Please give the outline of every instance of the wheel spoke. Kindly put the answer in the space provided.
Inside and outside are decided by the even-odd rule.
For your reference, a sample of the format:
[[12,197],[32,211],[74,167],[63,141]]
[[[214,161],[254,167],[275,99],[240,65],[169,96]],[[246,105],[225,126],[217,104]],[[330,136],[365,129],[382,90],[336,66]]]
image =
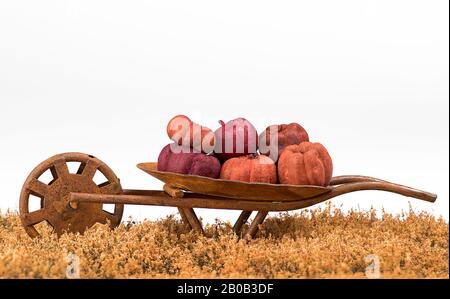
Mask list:
[[106,223],[108,219],[111,223],[111,225],[117,225],[119,222],[117,215],[110,213],[106,211],[102,210],[99,215],[99,222],[104,223]]
[[22,220],[25,226],[28,226],[37,224],[45,220],[46,220],[47,214],[46,216],[46,211],[43,209],[39,209],[41,210],[37,210],[24,215],[23,214]]
[[87,161],[83,168],[82,175],[87,177],[91,179],[93,179],[97,170],[100,165],[96,160],[91,159]]
[[109,181],[108,183],[104,185],[100,185],[100,189],[102,194],[116,194],[120,192],[121,191],[121,187],[120,183],[116,182],[110,183]]
[[63,159],[61,159],[56,161],[51,169],[52,175],[53,175],[55,179],[60,178],[64,178],[68,176],[69,174],[69,170],[66,161]]
[[30,193],[34,195],[39,196],[45,197],[47,194],[50,186],[36,179],[32,179],[34,180],[31,180],[28,187],[30,191]]

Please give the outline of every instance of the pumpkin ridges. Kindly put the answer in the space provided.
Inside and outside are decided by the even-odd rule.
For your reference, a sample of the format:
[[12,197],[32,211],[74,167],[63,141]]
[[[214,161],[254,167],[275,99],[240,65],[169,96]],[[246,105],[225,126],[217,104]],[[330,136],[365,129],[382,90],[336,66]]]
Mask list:
[[251,160],[246,163],[249,163],[248,172],[248,181],[251,182],[256,181],[260,181],[261,177],[258,171],[259,171],[258,166],[259,164],[254,162],[254,161]]
[[233,168],[234,161],[231,161],[231,159],[229,159],[222,165],[220,174],[220,178],[226,179],[230,179],[231,175],[231,172]]
[[333,167],[332,161],[330,156],[326,148],[320,143],[312,143],[306,142],[300,144],[299,148],[304,152],[314,149],[317,152],[321,159],[324,166],[325,176],[325,182],[329,182],[331,180]]
[[317,185],[321,186],[325,184],[325,171],[324,166],[322,162],[319,158],[319,153],[314,149],[311,150],[304,153],[303,157],[304,157],[305,172],[308,179],[309,184],[313,185]]
[[318,152],[324,164],[325,174],[325,181],[329,183],[332,177],[333,167],[333,163],[331,158],[327,150],[323,145],[319,143],[315,143],[318,148],[320,148],[320,150]]
[[303,153],[304,153],[312,149],[313,147],[314,149],[314,143],[307,142],[303,142],[298,145],[298,150]]
[[300,185],[305,184],[327,186],[331,180],[332,174],[332,161],[328,152],[322,144],[318,143],[303,142],[297,145],[290,145],[285,148],[278,162],[278,176],[282,184],[293,184]]
[[[289,174],[288,170],[283,166],[286,164],[282,163],[280,165],[281,158],[280,156],[280,160],[279,158],[277,167],[278,177],[279,183],[284,184],[285,182],[284,180],[286,176],[290,175]],[[282,177],[280,177],[279,173],[284,173],[284,176]]]
[[[282,184],[291,184],[295,182],[294,184],[301,185],[308,185],[309,181],[306,175],[301,175],[306,172],[305,167],[304,158],[304,154],[299,152],[288,152],[280,158],[278,166],[282,168],[282,173],[286,174],[282,176],[278,175]],[[282,177],[284,181],[281,181]],[[280,160],[283,159],[283,162]]]
[[[290,172],[288,167],[289,163],[288,161],[290,160],[291,153],[286,153],[286,155],[280,156],[279,160],[278,161],[278,178],[281,184],[287,184],[288,181],[291,181],[291,172]],[[284,174],[281,177],[280,173]],[[294,163],[297,161],[291,161]]]
[[299,165],[298,166],[299,171],[293,173],[296,175],[300,185],[305,185],[309,184],[309,181],[306,175],[302,175],[306,172],[305,160],[304,159],[304,154],[302,153],[295,154],[302,157],[298,161]]
[[253,182],[276,183],[277,176],[275,163],[269,158],[264,156],[258,155],[249,155],[228,159],[222,166],[220,177],[222,179],[235,180],[247,182]]
[[[250,182],[276,183],[277,178],[276,175],[276,167],[273,161],[269,158],[268,157],[259,155],[256,159],[260,160],[257,162],[251,163],[252,167],[250,173]],[[275,174],[275,177],[271,176],[267,176],[268,171],[270,174],[271,172]]]
[[[251,182],[251,178],[253,170],[252,169],[253,164],[254,164],[252,160],[252,156],[246,156],[240,160],[239,164],[241,168],[241,180],[248,181],[246,182]],[[247,164],[251,165],[249,166],[251,167],[247,167]]]

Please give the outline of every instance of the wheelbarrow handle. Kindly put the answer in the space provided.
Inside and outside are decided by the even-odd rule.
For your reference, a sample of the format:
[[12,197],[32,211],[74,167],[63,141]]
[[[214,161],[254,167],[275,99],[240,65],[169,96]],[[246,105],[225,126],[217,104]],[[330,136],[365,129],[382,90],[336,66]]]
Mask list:
[[372,177],[368,176],[356,175],[343,175],[341,176],[336,176],[331,179],[330,184],[331,185],[337,185],[350,183],[363,182],[387,182],[387,181]]
[[332,191],[324,196],[328,199],[344,194],[356,191],[369,190],[378,190],[396,193],[406,196],[411,197],[429,202],[435,202],[437,195],[432,193],[420,190],[406,186],[385,181],[380,179],[364,176],[350,175],[352,176],[339,176],[332,179],[330,183],[333,187]]

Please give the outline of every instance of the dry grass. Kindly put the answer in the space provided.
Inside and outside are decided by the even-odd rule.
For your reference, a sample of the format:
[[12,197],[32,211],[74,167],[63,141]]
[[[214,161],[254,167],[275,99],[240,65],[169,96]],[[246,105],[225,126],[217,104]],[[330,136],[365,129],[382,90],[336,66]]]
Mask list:
[[60,278],[66,275],[68,253],[74,253],[80,257],[80,277],[85,278],[153,278],[158,277],[181,278],[274,278],[365,277],[365,270],[369,262],[364,258],[372,253],[379,257],[381,278],[432,278],[437,277],[448,278],[448,223],[425,213],[415,213],[411,211],[402,215],[393,216],[385,213],[378,218],[374,211],[365,212],[353,211],[346,214],[331,206],[322,210],[306,211],[296,214],[282,214],[266,221],[256,239],[249,242],[239,240],[233,235],[229,223],[218,222],[206,228],[209,238],[189,233],[175,216],[154,222],[146,221],[142,223],[124,223],[112,231],[103,225],[96,225],[83,235],[67,234],[58,239],[47,231],[42,238],[32,240],[24,232],[17,215],[11,212],[0,216],[0,277],[7,278],[25,277],[38,278]]

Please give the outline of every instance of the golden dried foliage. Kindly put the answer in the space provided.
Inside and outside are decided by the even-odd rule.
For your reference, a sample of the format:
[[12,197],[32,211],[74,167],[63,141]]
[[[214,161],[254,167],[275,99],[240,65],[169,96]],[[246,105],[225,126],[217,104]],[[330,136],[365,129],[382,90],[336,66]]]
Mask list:
[[431,215],[412,211],[394,216],[384,212],[378,218],[375,211],[352,211],[345,213],[330,205],[324,209],[305,210],[295,213],[282,213],[266,220],[256,238],[250,241],[240,240],[231,232],[231,224],[218,221],[206,227],[207,238],[188,231],[176,216],[170,216],[162,220],[137,223],[130,221],[122,223],[118,228],[111,230],[105,225],[97,224],[84,234],[65,234],[59,239],[47,229],[42,231],[42,238],[31,239],[25,234],[17,214],[9,212],[0,216],[0,278],[62,278],[66,276],[68,254],[73,253],[80,258],[80,278],[278,278],[364,278],[369,261],[365,258],[372,253],[379,257],[381,278],[448,278],[448,223],[441,218],[437,219]]

